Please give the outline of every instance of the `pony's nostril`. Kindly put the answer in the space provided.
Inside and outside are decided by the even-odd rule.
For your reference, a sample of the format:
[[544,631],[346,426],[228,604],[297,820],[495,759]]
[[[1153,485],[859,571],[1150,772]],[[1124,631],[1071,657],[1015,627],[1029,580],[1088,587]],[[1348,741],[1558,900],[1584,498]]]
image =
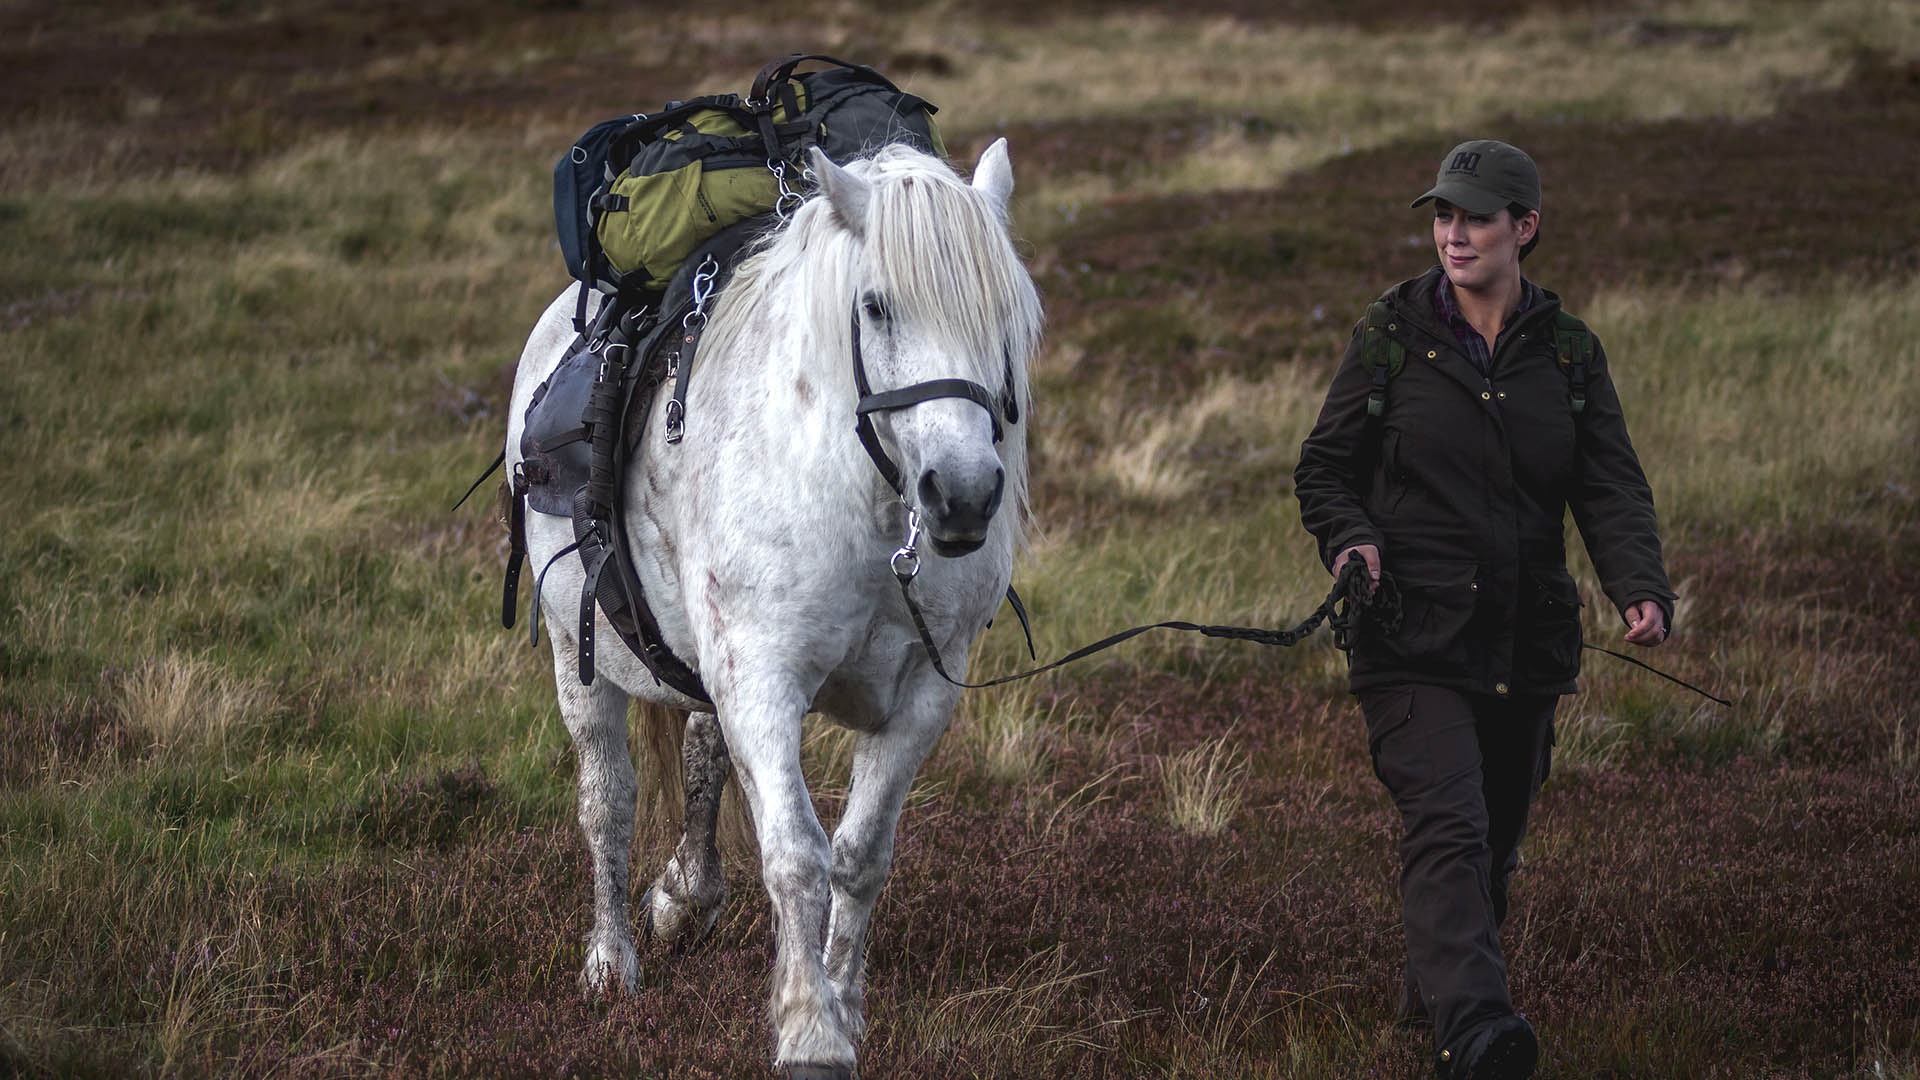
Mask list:
[[946,512],[945,496],[941,490],[936,470],[929,469],[923,473],[919,481],[918,488],[922,506],[931,512],[942,513]]

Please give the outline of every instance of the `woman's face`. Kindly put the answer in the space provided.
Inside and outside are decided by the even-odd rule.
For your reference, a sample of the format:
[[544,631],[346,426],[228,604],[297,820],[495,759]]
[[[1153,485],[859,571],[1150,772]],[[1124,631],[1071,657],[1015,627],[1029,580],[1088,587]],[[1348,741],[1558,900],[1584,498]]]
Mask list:
[[1444,201],[1436,200],[1432,233],[1441,264],[1455,288],[1476,291],[1491,289],[1518,273],[1520,250],[1533,236],[1538,224],[1538,213],[1530,211],[1518,220],[1505,207],[1492,214],[1474,214]]

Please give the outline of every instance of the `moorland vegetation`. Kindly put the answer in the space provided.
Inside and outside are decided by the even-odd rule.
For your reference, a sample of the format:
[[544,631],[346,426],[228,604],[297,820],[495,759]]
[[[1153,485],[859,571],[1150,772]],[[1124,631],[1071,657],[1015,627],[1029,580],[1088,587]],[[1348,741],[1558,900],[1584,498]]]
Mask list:
[[[1508,927],[1517,997],[1546,1037],[1542,1077],[1920,1077],[1920,739],[1911,691],[1920,642],[1920,15],[1885,0],[1419,5],[831,4],[823,16],[753,2],[639,18],[608,5],[486,4],[6,5],[0,24],[0,470],[10,502],[0,540],[0,1073],[36,1075],[752,1075],[767,1059],[761,1007],[769,916],[735,820],[731,909],[695,955],[647,954],[637,999],[583,1003],[572,987],[590,911],[548,661],[495,621],[503,538],[487,507],[447,508],[497,450],[513,362],[529,325],[564,281],[547,211],[555,152],[603,115],[745,82],[764,57],[801,49],[873,61],[934,101],[957,159],[1007,134],[1019,182],[1015,222],[1050,314],[1035,375],[1035,539],[1017,572],[1043,657],[1151,618],[1283,625],[1326,590],[1286,478],[1352,321],[1375,291],[1432,263],[1422,219],[1404,203],[1457,138],[1492,133],[1530,148],[1547,177],[1544,243],[1528,267],[1604,338],[1661,511],[1681,612],[1660,664],[1736,698],[1729,710],[1602,658],[1567,705]],[[1425,1047],[1389,1024],[1398,951],[1391,809],[1371,777],[1338,653],[1151,636],[1040,682],[970,695],[911,798],[870,950],[872,1076],[1416,1076]],[[837,814],[848,745],[827,729],[806,742],[822,815]],[[1025,653],[1007,619],[974,652],[975,673],[1012,671]],[[1588,639],[1611,644],[1621,627],[1583,566]],[[643,832],[641,866],[660,860],[670,822]]]

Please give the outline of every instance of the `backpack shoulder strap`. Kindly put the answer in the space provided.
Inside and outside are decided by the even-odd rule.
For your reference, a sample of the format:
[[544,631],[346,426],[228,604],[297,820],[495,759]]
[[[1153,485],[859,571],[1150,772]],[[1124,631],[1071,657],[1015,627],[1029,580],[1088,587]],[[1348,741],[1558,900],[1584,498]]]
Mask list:
[[1388,380],[1400,373],[1405,361],[1405,348],[1392,334],[1398,330],[1397,317],[1388,303],[1382,299],[1373,302],[1367,310],[1361,356],[1362,363],[1371,375],[1372,389],[1368,397],[1367,416],[1376,421],[1384,415]]
[[1561,309],[1557,314],[1555,335],[1557,359],[1569,381],[1569,399],[1572,411],[1577,416],[1583,413],[1586,405],[1587,369],[1594,352],[1593,336],[1583,321]]

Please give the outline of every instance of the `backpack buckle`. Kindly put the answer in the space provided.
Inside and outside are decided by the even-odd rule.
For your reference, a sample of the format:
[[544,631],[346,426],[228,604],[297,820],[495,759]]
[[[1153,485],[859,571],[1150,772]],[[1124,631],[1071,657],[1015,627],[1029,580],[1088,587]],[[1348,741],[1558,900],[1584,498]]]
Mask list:
[[670,444],[677,444],[683,439],[685,430],[684,422],[685,408],[680,400],[669,398],[665,410],[665,441]]

